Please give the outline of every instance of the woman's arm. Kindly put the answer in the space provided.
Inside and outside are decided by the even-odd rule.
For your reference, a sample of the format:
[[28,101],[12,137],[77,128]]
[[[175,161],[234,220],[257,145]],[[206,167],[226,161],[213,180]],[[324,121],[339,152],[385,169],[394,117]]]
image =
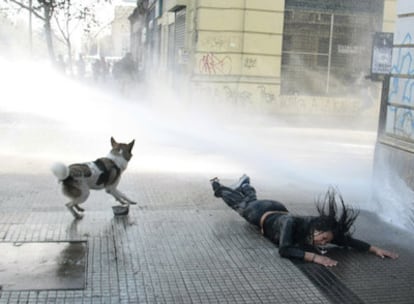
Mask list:
[[329,267],[336,266],[338,262],[326,256],[321,255],[311,252],[305,252],[304,260],[308,262],[312,262],[318,264]]
[[294,258],[304,260],[308,262],[312,262],[326,266],[336,266],[337,262],[334,260],[322,255],[319,255],[309,251],[305,251],[303,247],[297,245],[295,241],[293,236],[294,232],[295,221],[293,217],[289,216],[284,216],[280,220],[280,226],[279,253],[282,257],[289,258]]
[[398,258],[398,254],[393,252],[388,251],[375,246],[369,244],[365,242],[351,237],[347,237],[344,243],[338,245],[353,247],[351,248],[353,248],[360,251],[363,251],[372,253],[382,258],[386,257],[394,259]]
[[280,218],[278,223],[278,227],[280,234],[278,247],[279,247],[279,255],[285,258],[289,258],[304,259],[305,251],[301,248],[295,244],[294,236],[294,221],[293,217],[287,215]]
[[368,251],[375,254],[376,255],[382,258],[389,257],[387,258],[395,259],[399,257],[397,253],[388,251],[375,246],[373,246],[371,245]]

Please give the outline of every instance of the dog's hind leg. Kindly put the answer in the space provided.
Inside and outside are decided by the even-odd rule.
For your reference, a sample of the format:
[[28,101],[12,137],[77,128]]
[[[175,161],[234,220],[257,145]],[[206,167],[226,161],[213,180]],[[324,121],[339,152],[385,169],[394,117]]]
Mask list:
[[75,218],[76,219],[82,219],[83,215],[83,214],[78,213],[75,209],[75,205],[74,201],[71,201],[67,203],[66,206],[71,213]]
[[82,213],[78,213],[77,211],[81,211],[80,212],[84,209],[78,206],[78,205],[86,201],[89,196],[89,192],[90,193],[88,189],[82,189],[81,194],[81,195],[75,198],[71,201],[66,204],[66,206],[72,214],[76,219],[82,219],[83,215]]
[[86,210],[84,209],[78,205],[74,205],[74,207],[77,211],[82,212],[84,212]]
[[78,205],[86,201],[89,196],[90,191],[87,185],[73,179],[68,179],[63,182],[63,193],[72,200],[65,205],[76,219],[80,219],[84,216],[78,212],[82,212],[83,208],[79,207]]

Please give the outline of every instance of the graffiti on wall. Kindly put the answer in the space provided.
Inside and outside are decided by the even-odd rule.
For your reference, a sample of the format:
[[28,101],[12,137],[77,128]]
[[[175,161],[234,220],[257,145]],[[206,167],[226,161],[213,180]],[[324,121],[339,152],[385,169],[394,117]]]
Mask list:
[[247,69],[251,69],[256,68],[257,64],[257,60],[256,58],[248,57],[244,59],[244,67],[249,68]]
[[240,86],[234,83],[220,84],[202,83],[198,83],[194,85],[195,91],[194,89],[195,94],[199,95],[203,97],[207,97],[211,101],[226,101],[236,105],[252,105],[256,103],[260,102],[260,94],[258,94],[258,90],[253,87],[251,88],[240,87]]
[[216,51],[216,52],[232,50],[239,48],[240,48],[240,40],[241,40],[240,36],[230,36],[226,35],[222,36],[218,35],[214,35],[210,36],[203,36],[200,40],[200,47],[201,49],[210,50]]
[[414,139],[414,116],[412,110],[393,107],[388,107],[388,120],[392,122],[391,124],[388,124],[387,132],[405,138],[410,139]]
[[225,95],[225,99],[235,104],[247,105],[252,103],[252,93],[248,91],[244,90],[239,90],[232,88],[228,86],[224,86],[223,89]]
[[[387,132],[403,137],[413,139],[414,133],[414,123],[413,110],[405,108],[393,107],[388,107],[387,118],[388,124]],[[414,90],[414,79],[407,78],[406,77],[391,77],[390,82],[389,101],[393,103],[404,105],[414,106],[413,92]],[[390,72],[394,75],[403,75],[414,76],[414,48],[394,48],[393,66]],[[406,33],[402,42],[403,45],[413,45],[413,40],[410,33]]]
[[325,114],[354,115],[360,113],[362,103],[360,99],[341,98],[329,97],[299,96],[301,95],[282,96],[278,95],[278,86],[266,84],[253,84],[244,86],[233,83],[198,83],[194,85],[194,94],[198,95],[197,98],[202,97],[206,98],[210,101],[226,101],[236,105],[248,106],[250,105],[268,107],[269,111],[276,113],[294,115],[298,114],[302,115]]
[[224,37],[216,36],[212,36],[214,37],[210,37],[205,40],[205,44],[211,49],[220,50],[225,50],[228,44],[227,39]]
[[271,103],[274,105],[283,113],[307,115],[316,114],[329,114],[354,115],[360,113],[361,101],[356,98],[345,98],[329,97],[311,96],[291,95],[289,96],[279,96]]
[[216,75],[227,75],[231,73],[232,67],[232,61],[230,57],[228,56],[220,56],[213,53],[210,53],[203,55],[199,62],[199,71],[201,74]]
[[[394,59],[391,71],[392,74],[401,75],[414,75],[414,56],[412,48],[398,48],[397,54],[394,55]],[[411,103],[412,93],[414,83],[410,82],[407,82],[401,86],[400,82],[405,80],[400,78],[395,77],[390,85],[390,100],[394,100],[397,102],[405,102]],[[402,43],[404,45],[408,44],[412,44],[412,38],[410,33],[407,33]],[[395,96],[401,96],[401,100],[395,100]]]

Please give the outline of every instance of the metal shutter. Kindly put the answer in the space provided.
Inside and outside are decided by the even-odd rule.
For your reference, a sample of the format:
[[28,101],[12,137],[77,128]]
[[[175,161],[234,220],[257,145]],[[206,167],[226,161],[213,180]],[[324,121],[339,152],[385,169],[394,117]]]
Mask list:
[[184,48],[185,38],[185,29],[186,9],[184,8],[176,12],[175,17],[175,61],[177,65],[179,61],[178,59],[179,49],[180,49]]
[[168,27],[168,66],[170,70],[173,69],[175,60],[174,43],[175,38],[174,31],[174,24],[170,24]]

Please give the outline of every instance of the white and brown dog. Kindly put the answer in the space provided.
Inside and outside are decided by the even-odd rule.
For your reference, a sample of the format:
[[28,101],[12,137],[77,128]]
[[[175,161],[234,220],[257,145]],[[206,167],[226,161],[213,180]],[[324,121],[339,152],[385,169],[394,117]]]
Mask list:
[[122,173],[127,167],[128,163],[132,156],[132,150],[134,143],[134,139],[130,144],[121,143],[117,143],[112,136],[111,141],[112,149],[107,157],[103,157],[91,162],[74,164],[67,166],[62,163],[55,163],[51,169],[54,174],[62,184],[62,190],[65,195],[71,199],[66,205],[69,210],[77,220],[82,218],[84,209],[78,206],[86,201],[90,193],[90,189],[97,190],[104,189],[123,205],[136,204],[117,189]]

